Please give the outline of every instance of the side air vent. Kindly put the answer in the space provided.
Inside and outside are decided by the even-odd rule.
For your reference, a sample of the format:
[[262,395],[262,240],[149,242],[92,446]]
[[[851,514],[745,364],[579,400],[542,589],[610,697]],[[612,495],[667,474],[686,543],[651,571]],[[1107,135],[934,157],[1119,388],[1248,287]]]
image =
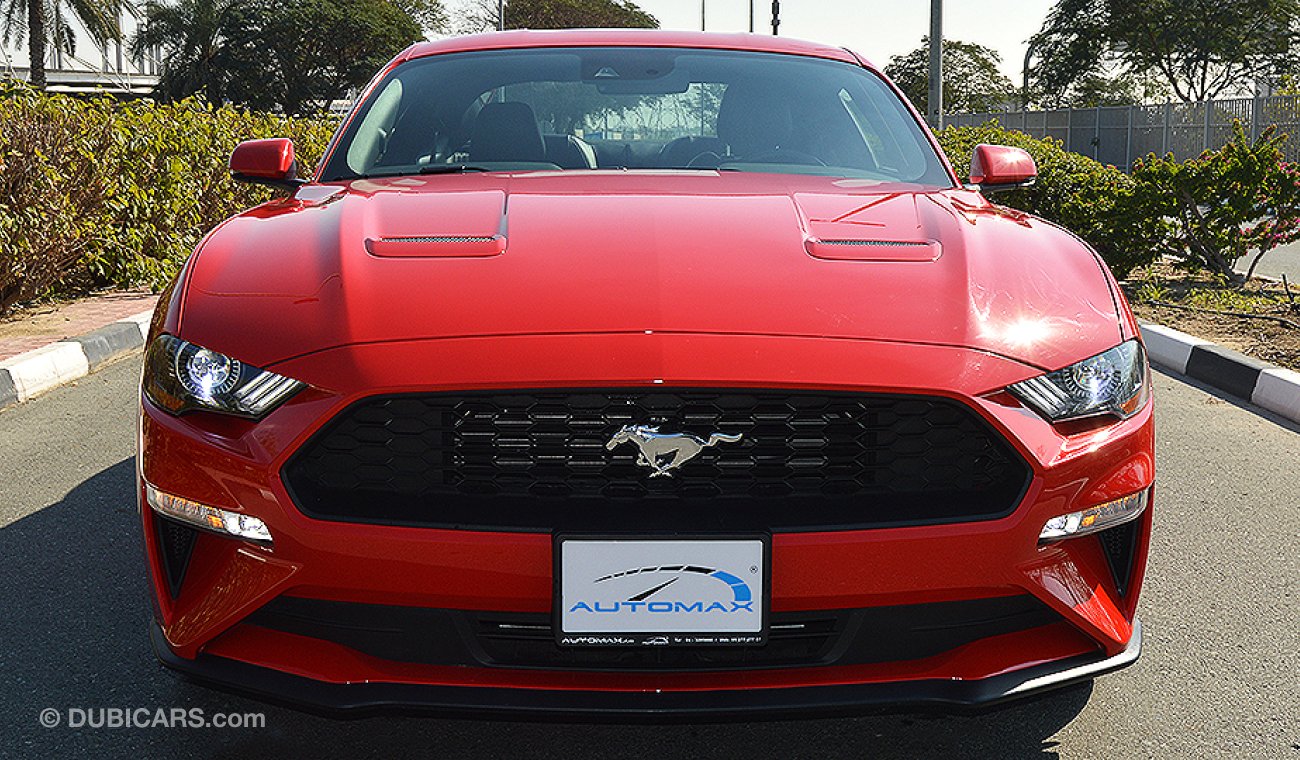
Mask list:
[[1133,521],[1102,531],[1097,535],[1116,584],[1117,593],[1121,596],[1127,595],[1131,581],[1141,520]]
[[189,564],[197,535],[196,530],[173,520],[167,519],[154,515],[155,531],[158,541],[164,574],[171,595],[174,599],[179,595]]

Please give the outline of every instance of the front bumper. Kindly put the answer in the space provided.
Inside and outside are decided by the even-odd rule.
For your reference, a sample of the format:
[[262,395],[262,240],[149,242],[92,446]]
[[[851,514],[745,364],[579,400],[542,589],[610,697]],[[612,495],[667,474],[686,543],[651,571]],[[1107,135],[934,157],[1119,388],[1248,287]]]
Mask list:
[[[806,369],[793,387],[939,395],[962,400],[1005,436],[1033,468],[1032,482],[1016,509],[1005,517],[981,522],[877,529],[773,534],[771,599],[773,613],[848,610],[1031,596],[1057,617],[1051,624],[963,643],[950,650],[909,659],[675,672],[504,665],[492,662],[434,662],[377,656],[332,640],[257,625],[256,613],[282,597],[422,609],[550,614],[552,590],[552,537],[549,533],[497,532],[343,523],[312,519],[294,506],[280,476],[283,465],[322,424],[358,398],[385,392],[519,387],[517,361],[498,367],[474,359],[524,356],[535,386],[577,388],[607,386],[609,366],[634,366],[646,335],[500,339],[487,354],[478,346],[444,346],[436,367],[481,371],[482,377],[429,380],[413,347],[362,347],[275,368],[314,386],[257,424],[202,414],[174,418],[143,402],[140,476],[163,491],[264,519],[276,540],[270,548],[210,535],[199,536],[184,576],[170,583],[155,520],[146,507],[143,522],[157,605],[155,647],[166,665],[204,681],[322,710],[410,709],[483,715],[502,713],[565,716],[725,716],[847,711],[886,705],[977,706],[1084,679],[1132,663],[1141,644],[1135,613],[1150,528],[1150,512],[1134,525],[1130,569],[1118,574],[1097,536],[1040,547],[1037,536],[1046,518],[1152,487],[1154,428],[1150,406],[1129,420],[1104,428],[1062,433],[997,390],[1036,372],[1013,362],[959,349],[881,344],[845,347],[811,339],[655,336],[663,363],[637,377],[667,377],[668,384],[789,388],[789,362]],[[646,380],[617,378],[622,386],[645,387]]]
[[150,625],[150,639],[156,655],[166,667],[196,682],[323,714],[358,717],[374,713],[406,712],[478,718],[527,718],[561,720],[671,720],[774,719],[804,715],[844,715],[888,709],[978,709],[1082,682],[1132,665],[1140,656],[1142,644],[1141,622],[1134,619],[1131,638],[1123,650],[1114,655],[1091,654],[1033,666],[978,680],[931,679],[810,687],[671,692],[621,692],[545,690],[390,683],[329,683],[213,655],[188,660],[173,653],[157,623]]

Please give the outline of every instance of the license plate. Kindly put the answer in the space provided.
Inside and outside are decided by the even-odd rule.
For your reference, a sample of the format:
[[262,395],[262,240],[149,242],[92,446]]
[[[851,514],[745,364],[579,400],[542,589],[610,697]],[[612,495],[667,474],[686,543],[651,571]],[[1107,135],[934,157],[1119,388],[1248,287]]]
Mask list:
[[562,646],[753,646],[765,643],[767,627],[769,544],[767,537],[642,539],[560,537],[556,538],[556,641]]

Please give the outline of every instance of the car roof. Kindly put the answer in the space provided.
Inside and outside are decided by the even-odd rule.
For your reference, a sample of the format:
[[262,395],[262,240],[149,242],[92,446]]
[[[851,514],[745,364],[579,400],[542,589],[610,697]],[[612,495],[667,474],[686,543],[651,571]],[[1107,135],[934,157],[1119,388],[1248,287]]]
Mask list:
[[865,62],[847,49],[779,36],[742,33],[716,33],[637,29],[567,29],[563,30],[516,30],[468,35],[415,44],[398,57],[398,61],[454,52],[526,48],[622,46],[641,47],[671,47],[717,49],[780,53],[819,57],[856,64]]

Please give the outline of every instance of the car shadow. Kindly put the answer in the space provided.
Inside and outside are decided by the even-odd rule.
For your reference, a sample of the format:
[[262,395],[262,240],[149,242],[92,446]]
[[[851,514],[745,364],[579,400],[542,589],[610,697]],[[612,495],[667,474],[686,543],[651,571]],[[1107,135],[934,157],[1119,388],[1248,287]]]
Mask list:
[[[216,691],[174,678],[156,663],[149,648],[145,626],[149,611],[135,503],[133,459],[126,459],[86,479],[58,502],[0,529],[0,548],[5,582],[0,587],[0,668],[7,685],[0,694],[0,725],[10,723],[6,753],[53,758],[72,755],[235,758],[395,756],[571,758],[577,757],[758,758],[1056,757],[1054,735],[1083,711],[1093,690],[1089,683],[1049,694],[1037,700],[972,715],[904,714],[778,722],[663,725],[583,725],[391,717],[333,720]],[[68,728],[69,711],[96,708],[139,710],[201,709],[205,714],[264,714],[265,728]],[[37,718],[46,707],[59,711],[64,724],[44,729]]]

